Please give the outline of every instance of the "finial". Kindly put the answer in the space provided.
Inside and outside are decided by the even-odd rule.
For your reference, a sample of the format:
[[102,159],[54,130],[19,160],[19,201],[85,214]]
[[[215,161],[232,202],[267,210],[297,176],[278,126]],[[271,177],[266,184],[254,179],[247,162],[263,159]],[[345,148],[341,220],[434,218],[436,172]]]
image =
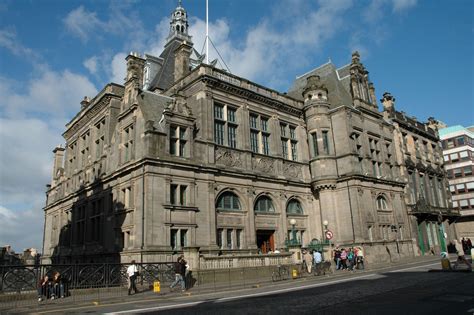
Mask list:
[[178,6],[181,7],[182,5],[182,0],[178,0]]

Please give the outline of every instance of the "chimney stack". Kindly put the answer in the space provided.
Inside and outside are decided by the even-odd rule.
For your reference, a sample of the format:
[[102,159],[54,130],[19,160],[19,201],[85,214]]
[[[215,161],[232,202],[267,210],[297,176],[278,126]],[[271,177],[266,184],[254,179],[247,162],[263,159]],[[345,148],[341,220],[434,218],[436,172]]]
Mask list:
[[187,75],[190,71],[190,58],[192,51],[192,44],[185,41],[183,41],[180,45],[175,51],[175,59],[174,80],[175,82],[181,79]]

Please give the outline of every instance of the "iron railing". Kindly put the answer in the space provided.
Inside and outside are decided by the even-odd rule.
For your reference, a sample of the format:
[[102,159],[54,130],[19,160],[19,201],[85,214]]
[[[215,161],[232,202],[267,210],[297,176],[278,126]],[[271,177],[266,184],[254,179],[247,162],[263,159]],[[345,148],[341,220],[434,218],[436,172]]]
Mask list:
[[[47,265],[26,265],[0,266],[0,294],[10,292],[19,292],[23,291],[36,290],[38,282],[43,276],[48,275],[51,279],[54,272],[59,272],[63,283],[70,289],[80,289],[104,287],[112,287],[123,286],[127,284],[127,279],[126,270],[129,264],[113,264],[105,263],[103,264],[88,264],[66,265],[53,264]],[[155,280],[165,283],[174,281],[174,274],[173,263],[143,263],[137,264],[141,275],[140,281],[151,286]]]

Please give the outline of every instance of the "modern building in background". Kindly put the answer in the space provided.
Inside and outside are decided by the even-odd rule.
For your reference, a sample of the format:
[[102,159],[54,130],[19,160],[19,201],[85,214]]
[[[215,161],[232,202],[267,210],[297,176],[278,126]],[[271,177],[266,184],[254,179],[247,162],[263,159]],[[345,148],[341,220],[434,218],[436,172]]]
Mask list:
[[[278,92],[204,63],[204,57],[195,51],[188,30],[188,13],[180,4],[172,14],[169,36],[160,57],[132,53],[127,58],[127,75],[124,85],[110,83],[92,99],[85,98],[78,113],[67,125],[64,134],[66,145],[55,149],[53,179],[48,189],[45,209],[44,262],[155,261],[171,261],[187,247],[198,248],[201,255],[250,255],[284,250],[295,229],[298,242],[305,246],[314,240],[324,241],[326,228],[333,233],[332,244],[342,246],[363,245],[368,261],[389,261],[442,248],[444,233],[454,235],[439,151],[435,126],[418,122],[408,123],[399,115],[385,117],[378,109],[374,86],[357,52],[353,53],[349,64],[338,68],[330,61],[297,78],[287,94]],[[414,214],[420,207],[413,207],[421,198],[429,205],[426,213]],[[404,133],[410,134],[407,138],[409,149],[399,149]],[[411,175],[421,188],[410,197],[415,186],[408,185]],[[428,152],[419,157],[415,154],[415,134],[418,140],[419,151]]]
[[452,206],[460,211],[461,215],[456,224],[459,238],[463,237],[474,238],[474,144],[474,126],[466,127],[458,125],[438,130],[442,141],[445,167],[449,180],[449,188],[452,195]]

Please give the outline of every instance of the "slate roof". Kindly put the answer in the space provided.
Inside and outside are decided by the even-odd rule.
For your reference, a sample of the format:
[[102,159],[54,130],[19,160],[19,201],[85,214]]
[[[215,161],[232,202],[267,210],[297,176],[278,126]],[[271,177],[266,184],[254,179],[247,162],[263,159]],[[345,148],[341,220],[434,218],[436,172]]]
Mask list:
[[302,91],[306,85],[307,78],[312,75],[318,75],[328,90],[328,100],[332,107],[337,107],[341,105],[345,105],[352,106],[352,97],[350,92],[349,79],[347,76],[349,74],[348,65],[337,70],[333,63],[329,62],[322,65],[299,77],[298,76],[289,90],[288,95],[299,100],[303,101]]
[[165,46],[165,48],[159,57],[163,59],[163,63],[161,67],[158,71],[156,75],[152,80],[150,84],[150,90],[160,89],[161,90],[165,90],[171,87],[174,82],[174,74],[175,64],[174,51],[178,48],[182,41],[176,38],[169,43]]
[[148,121],[154,121],[153,125],[156,130],[161,131],[165,131],[159,123],[162,117],[163,112],[166,107],[168,107],[171,102],[173,102],[173,98],[158,94],[148,91],[142,90],[139,95],[139,106],[143,114],[145,122]]

